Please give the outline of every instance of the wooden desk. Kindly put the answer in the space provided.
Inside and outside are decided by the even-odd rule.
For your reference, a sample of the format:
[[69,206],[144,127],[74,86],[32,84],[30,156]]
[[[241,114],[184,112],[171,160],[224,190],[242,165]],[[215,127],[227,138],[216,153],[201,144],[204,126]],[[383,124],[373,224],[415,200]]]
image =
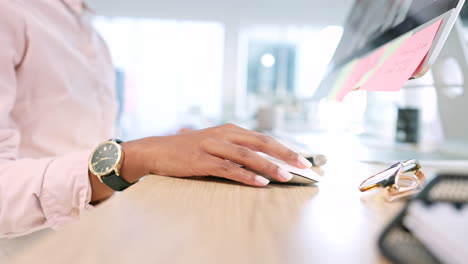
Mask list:
[[376,192],[365,194],[360,193],[357,188],[362,179],[382,168],[354,162],[336,164],[331,163],[324,167],[325,173],[317,185],[304,186],[271,185],[266,188],[257,188],[240,185],[229,181],[213,179],[183,179],[155,176],[147,177],[137,184],[84,216],[81,220],[50,236],[18,258],[19,263],[240,263],[387,263],[379,253],[376,242],[381,231],[388,221],[400,210],[402,203],[388,203]]

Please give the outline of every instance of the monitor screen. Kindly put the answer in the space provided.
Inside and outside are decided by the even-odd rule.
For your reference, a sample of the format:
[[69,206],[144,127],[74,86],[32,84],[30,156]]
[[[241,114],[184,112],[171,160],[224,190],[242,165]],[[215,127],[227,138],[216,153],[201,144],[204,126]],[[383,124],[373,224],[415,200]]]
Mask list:
[[344,27],[344,33],[330,65],[333,68],[342,66],[354,58],[360,57],[381,46],[418,27],[443,14],[457,7],[460,0],[356,0]]

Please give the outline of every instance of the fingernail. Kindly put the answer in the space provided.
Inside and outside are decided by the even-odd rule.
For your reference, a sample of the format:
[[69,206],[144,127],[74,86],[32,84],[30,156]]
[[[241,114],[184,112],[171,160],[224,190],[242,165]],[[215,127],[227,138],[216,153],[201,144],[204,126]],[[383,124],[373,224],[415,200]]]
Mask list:
[[280,167],[278,170],[279,177],[285,181],[290,181],[293,177],[293,175],[284,169]]
[[312,167],[312,163],[305,158],[303,156],[299,155],[298,162],[305,167],[308,168]]
[[259,185],[264,186],[268,185],[270,181],[267,179],[261,176],[257,175],[254,177],[254,181]]

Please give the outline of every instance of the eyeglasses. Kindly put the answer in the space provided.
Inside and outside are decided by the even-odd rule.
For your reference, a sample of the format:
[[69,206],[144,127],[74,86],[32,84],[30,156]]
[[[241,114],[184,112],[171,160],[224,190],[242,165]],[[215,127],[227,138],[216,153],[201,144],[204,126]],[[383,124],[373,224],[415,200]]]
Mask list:
[[383,171],[372,176],[361,183],[359,188],[361,192],[363,192],[378,188],[386,188],[388,192],[386,198],[389,201],[394,201],[398,199],[408,197],[421,191],[425,182],[425,177],[421,170],[421,167],[419,161],[413,159],[402,162],[398,162],[392,165]]

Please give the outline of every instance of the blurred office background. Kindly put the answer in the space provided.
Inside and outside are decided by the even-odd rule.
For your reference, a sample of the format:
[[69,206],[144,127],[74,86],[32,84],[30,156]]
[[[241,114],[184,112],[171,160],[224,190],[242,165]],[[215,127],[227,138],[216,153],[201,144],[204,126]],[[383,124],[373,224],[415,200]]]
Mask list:
[[395,132],[396,106],[423,107],[421,118],[422,125],[433,128],[437,121],[437,102],[430,72],[425,78],[407,83],[409,88],[395,93],[375,93],[353,92],[342,103],[326,100],[318,102],[310,100],[324,73],[343,32],[342,26],[354,0],[334,0],[324,1],[302,0],[216,0],[202,0],[198,1],[180,0],[165,1],[155,0],[88,0],[89,5],[96,11],[92,21],[108,44],[118,73],[118,87],[122,104],[119,120],[120,131],[124,139],[131,139],[145,136],[172,134],[183,128],[197,129],[227,122],[233,122],[249,128],[265,130],[304,131],[326,130],[351,132],[355,134],[376,131],[384,138],[393,139]]
[[277,0],[270,1],[250,0],[157,1],[89,0],[89,4],[95,12],[94,24],[110,47],[115,66],[118,70],[119,89],[123,103],[120,120],[124,137],[129,138],[173,133],[183,127],[198,128],[228,122],[235,122],[255,129],[258,114],[269,115],[270,106],[280,106],[283,118],[297,119],[301,126],[311,109],[305,99],[310,98],[321,79],[342,33],[341,25],[346,17],[351,0],[316,1],[296,0],[291,1]]

